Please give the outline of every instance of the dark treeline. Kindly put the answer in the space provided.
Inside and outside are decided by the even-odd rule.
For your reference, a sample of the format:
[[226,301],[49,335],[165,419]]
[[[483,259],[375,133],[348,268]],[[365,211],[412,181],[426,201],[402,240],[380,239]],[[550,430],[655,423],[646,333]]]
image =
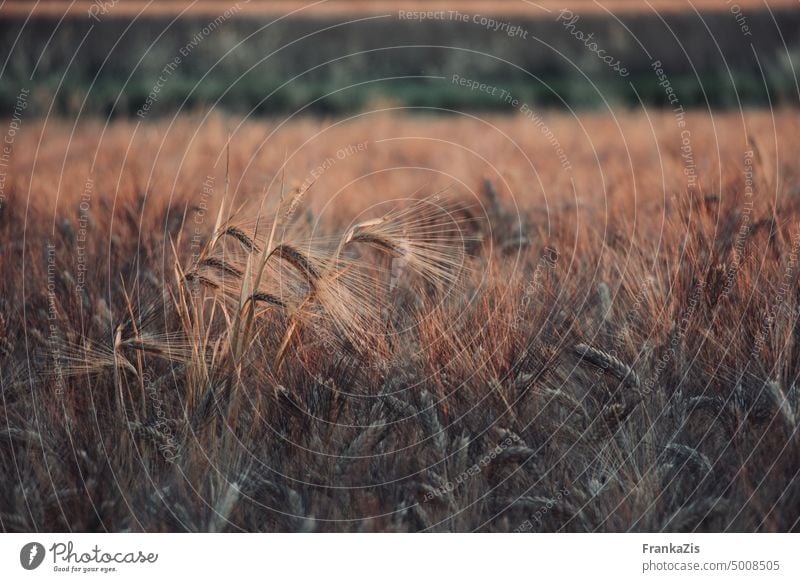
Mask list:
[[532,105],[551,107],[596,107],[608,104],[636,106],[640,98],[647,105],[668,106],[667,95],[652,64],[659,60],[682,107],[784,104],[797,101],[797,86],[790,62],[799,59],[800,11],[785,9],[738,14],[725,10],[708,13],[628,13],[614,17],[589,13],[574,21],[567,13],[529,20],[498,16],[495,23],[469,13],[465,21],[448,16],[422,21],[400,18],[397,12],[384,17],[354,16],[276,20],[272,17],[237,14],[235,8],[227,14],[180,17],[114,18],[112,10],[105,16],[71,15],[65,18],[7,18],[0,20],[0,58],[7,63],[0,86],[0,102],[5,112],[11,111],[21,88],[31,91],[31,110],[72,115],[79,111],[97,115],[134,116],[140,111],[155,117],[182,108],[203,107],[218,103],[230,112],[263,114],[284,113],[303,109],[319,113],[341,113],[357,110],[379,99],[400,105],[483,110],[507,110],[514,106],[491,91],[467,88],[452,82],[453,75],[485,83]]

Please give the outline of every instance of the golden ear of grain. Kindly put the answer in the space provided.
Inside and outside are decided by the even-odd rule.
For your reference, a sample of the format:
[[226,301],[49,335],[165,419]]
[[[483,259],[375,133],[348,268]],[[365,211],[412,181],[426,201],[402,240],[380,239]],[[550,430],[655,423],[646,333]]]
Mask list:
[[[400,272],[406,270],[421,276],[434,285],[454,283],[464,268],[464,250],[458,246],[464,239],[459,226],[460,220],[445,210],[438,198],[412,201],[407,207],[393,210],[379,217],[358,222],[337,239],[298,241],[285,226],[294,216],[305,191],[299,188],[286,209],[283,197],[274,212],[271,228],[259,238],[260,210],[254,231],[243,222],[222,224],[197,261],[195,268],[183,276],[186,280],[195,281],[216,292],[223,302],[231,355],[236,362],[240,362],[243,351],[250,343],[255,312],[249,305],[263,303],[283,309],[291,309],[290,322],[282,340],[275,362],[279,365],[301,322],[310,322],[343,338],[351,345],[367,347],[369,336],[382,324],[381,307],[375,295],[376,275],[387,268],[384,264],[370,266],[365,258],[341,256],[348,245],[367,245],[392,256],[390,289],[396,285]],[[204,303],[193,296],[184,298],[187,315],[181,320],[190,323],[204,317]],[[245,253],[233,250],[223,256],[213,253],[216,241],[228,237],[236,241]],[[224,306],[235,297],[236,302],[235,316],[228,318]],[[290,266],[291,274],[281,270],[273,257]],[[211,329],[203,323],[200,331]],[[280,292],[275,291],[274,284],[280,285]]]
[[207,276],[198,273],[191,271],[185,274],[185,281],[191,282],[196,281],[201,284],[212,289],[217,290],[220,288],[220,285]]
[[268,293],[262,292],[258,292],[250,295],[250,301],[257,302],[262,302],[277,306],[282,308],[286,308],[286,303],[280,299],[273,295]]
[[609,372],[612,376],[638,390],[641,385],[640,379],[633,369],[611,354],[585,344],[581,343],[574,346],[573,351],[582,361]]
[[296,268],[304,276],[311,287],[315,288],[321,276],[312,265],[308,257],[289,244],[279,244],[269,255],[284,260]]
[[235,226],[228,226],[222,231],[221,236],[230,236],[236,240],[249,252],[260,252],[260,249],[257,243],[239,228]]
[[242,271],[228,263],[225,262],[215,257],[209,257],[202,260],[198,263],[198,267],[206,267],[215,269],[236,277],[242,277]]
[[343,238],[343,244],[346,245],[359,235],[363,235],[367,229],[380,225],[386,222],[389,216],[384,216],[379,218],[369,220],[361,222],[355,225],[348,230]]
[[122,324],[117,326],[114,343],[114,355],[116,363],[116,366],[123,368],[131,372],[138,377],[138,372],[132,364],[121,352],[121,348],[123,343],[122,336]]
[[398,243],[389,239],[373,233],[365,232],[361,232],[354,235],[348,242],[348,244],[358,242],[373,245],[387,251],[397,254],[402,254],[403,251],[400,249]]
[[461,229],[461,223],[438,197],[415,201],[405,208],[394,210],[378,218],[361,222],[350,228],[341,240],[335,256],[336,260],[347,246],[358,243],[369,245],[403,258],[405,267],[423,277],[431,284],[455,284],[466,268],[464,264],[465,252],[464,242],[469,238]]

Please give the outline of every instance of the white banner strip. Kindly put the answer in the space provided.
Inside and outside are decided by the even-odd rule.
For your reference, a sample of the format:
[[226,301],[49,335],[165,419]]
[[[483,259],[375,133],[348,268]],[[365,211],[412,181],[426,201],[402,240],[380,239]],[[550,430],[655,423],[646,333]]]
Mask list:
[[391,581],[428,580],[615,580],[800,580],[800,537],[790,534],[335,534],[0,534],[0,580],[95,580],[132,581],[169,579],[236,580],[256,574],[259,580]]

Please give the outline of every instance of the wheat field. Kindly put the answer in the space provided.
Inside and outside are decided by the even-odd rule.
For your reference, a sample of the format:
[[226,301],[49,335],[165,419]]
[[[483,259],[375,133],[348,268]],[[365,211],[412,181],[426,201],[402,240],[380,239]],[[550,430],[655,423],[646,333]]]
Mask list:
[[258,121],[197,113],[152,122],[24,120],[0,201],[0,530],[11,531],[796,531],[800,522],[799,295],[800,175],[794,154],[800,145],[800,121],[795,110],[673,114],[651,111],[513,116],[433,115],[395,111],[390,105],[350,118]]

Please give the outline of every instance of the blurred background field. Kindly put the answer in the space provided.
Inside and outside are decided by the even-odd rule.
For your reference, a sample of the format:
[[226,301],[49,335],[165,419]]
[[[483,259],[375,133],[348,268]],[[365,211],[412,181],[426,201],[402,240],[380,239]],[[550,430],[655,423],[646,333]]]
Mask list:
[[[0,524],[0,531],[797,531],[800,526],[800,188],[797,64],[800,60],[800,13],[797,2],[660,1],[330,2],[49,1],[0,3],[0,103],[5,141],[0,152]],[[420,198],[438,193],[452,202],[457,233],[424,217],[393,225],[394,238],[377,238],[398,257],[353,252],[342,270],[308,242],[353,241],[354,227],[384,225],[385,207],[419,208]],[[394,258],[444,256],[459,272],[422,280]],[[249,262],[259,243],[286,266],[260,288]],[[329,292],[354,264],[366,273],[339,302]],[[239,335],[242,306],[264,302],[251,336]],[[285,232],[271,252],[259,225],[267,213]],[[400,11],[422,9],[467,17],[406,18]],[[427,225],[416,239],[405,234],[417,224]],[[224,235],[229,246],[205,255]]]
[[[21,88],[31,89],[30,109],[38,114],[134,116],[147,102],[161,76],[162,83],[146,114],[154,116],[213,106],[238,114],[281,115],[291,113],[345,114],[380,105],[513,112],[513,107],[495,95],[451,83],[454,74],[504,89],[531,106],[555,108],[666,106],[667,97],[651,65],[660,60],[683,107],[726,107],[783,105],[796,99],[798,89],[792,65],[800,60],[800,13],[795,2],[714,2],[521,2],[379,2],[337,1],[308,4],[291,0],[247,3],[109,0],[105,2],[36,2],[6,2],[0,9],[0,51],[4,64],[0,94],[0,107],[8,112]],[[420,10],[457,11],[468,16],[466,23],[447,16],[422,21],[400,16],[400,10]],[[586,34],[630,73],[624,77],[603,62],[575,34]],[[568,29],[560,9],[567,8],[580,18]],[[509,26],[496,31],[484,18]],[[165,74],[165,68],[178,57],[181,63]],[[514,37],[506,33],[513,26],[519,27]]]
[[[232,127],[230,115],[184,115],[173,121],[32,120],[19,137],[0,220],[0,390],[0,476],[0,531],[399,531],[671,531],[797,531],[800,520],[799,345],[800,172],[793,158],[800,136],[795,112],[687,113],[698,176],[698,191],[686,195],[686,160],[671,112],[551,114],[546,121],[561,141],[574,170],[566,172],[542,133],[510,116],[419,117],[375,112],[352,119],[251,120]],[[281,367],[273,361],[286,324],[280,313],[264,312],[243,373],[215,358],[201,377],[199,363],[142,358],[150,387],[144,395],[134,373],[117,374],[102,350],[124,326],[184,346],[164,297],[173,284],[173,240],[181,263],[192,266],[194,238],[206,241],[229,174],[234,209],[286,175],[291,188],[332,159],[310,192],[301,221],[318,236],[335,233],[395,200],[444,189],[474,209],[477,243],[466,259],[465,280],[441,301],[407,288],[391,304],[398,321],[373,328],[381,349],[365,354],[326,347],[310,324]],[[93,372],[59,377],[53,329],[71,346],[97,346],[85,356]],[[584,343],[618,355],[612,367],[576,359],[573,347]],[[367,149],[340,157],[337,152],[359,142]],[[234,391],[222,389],[231,378],[242,378]],[[125,289],[135,289],[135,317]],[[136,362],[134,348],[122,347],[126,358]],[[628,362],[638,378],[628,381]]]

